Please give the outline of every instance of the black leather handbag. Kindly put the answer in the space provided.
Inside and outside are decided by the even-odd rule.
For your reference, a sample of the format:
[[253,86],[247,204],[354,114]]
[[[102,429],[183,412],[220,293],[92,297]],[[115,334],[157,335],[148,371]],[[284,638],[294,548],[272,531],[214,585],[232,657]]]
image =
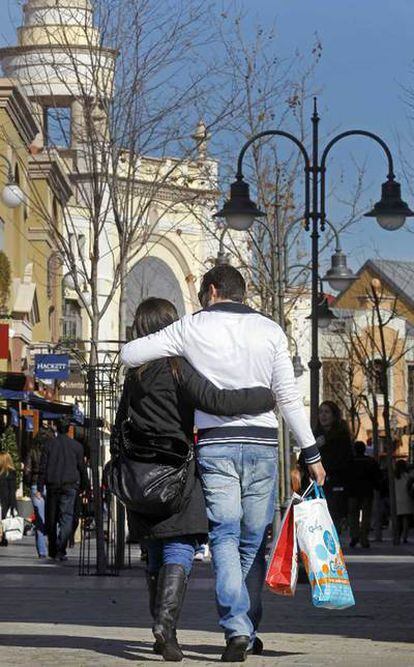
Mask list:
[[113,452],[111,461],[107,465],[106,473],[110,490],[128,509],[144,515],[166,517],[180,511],[190,463],[193,458],[193,447],[189,443],[166,437],[148,437],[136,431],[131,416],[122,423],[117,440],[117,450]]

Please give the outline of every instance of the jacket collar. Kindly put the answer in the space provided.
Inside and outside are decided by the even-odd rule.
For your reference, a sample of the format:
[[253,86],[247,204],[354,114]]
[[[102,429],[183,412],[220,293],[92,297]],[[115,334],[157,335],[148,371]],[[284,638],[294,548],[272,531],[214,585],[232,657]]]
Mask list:
[[237,313],[241,313],[250,314],[258,312],[246,305],[239,302],[227,301],[225,302],[219,302],[205,308],[203,312],[213,312],[217,311]]

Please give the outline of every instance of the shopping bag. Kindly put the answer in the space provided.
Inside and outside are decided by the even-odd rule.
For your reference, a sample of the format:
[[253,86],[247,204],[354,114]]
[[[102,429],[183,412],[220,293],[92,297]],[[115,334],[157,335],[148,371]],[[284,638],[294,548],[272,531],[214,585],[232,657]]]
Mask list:
[[276,594],[287,596],[294,596],[296,587],[298,574],[298,559],[296,533],[294,516],[293,499],[292,499],[286,511],[278,534],[275,540],[268,563],[266,578],[266,584],[270,591]]
[[330,515],[325,497],[321,488],[314,484],[314,492],[316,497],[307,499],[303,502],[294,506],[294,514],[297,537],[300,555],[311,585],[312,601],[315,606],[331,609],[343,609],[354,605],[355,603],[338,535]]
[[2,520],[2,524],[3,532],[5,539],[11,542],[17,541],[23,539],[24,529],[24,521],[23,517],[18,516],[16,510],[9,510],[7,514],[5,519]]

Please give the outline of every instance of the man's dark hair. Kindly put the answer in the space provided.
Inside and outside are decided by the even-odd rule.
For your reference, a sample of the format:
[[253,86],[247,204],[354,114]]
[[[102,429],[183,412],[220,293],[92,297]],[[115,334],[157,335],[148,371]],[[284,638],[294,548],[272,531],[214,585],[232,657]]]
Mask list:
[[362,456],[365,454],[366,448],[366,444],[362,441],[356,441],[354,444],[354,451],[356,456]]
[[246,284],[244,278],[238,270],[229,265],[223,265],[212,268],[202,278],[200,293],[200,299],[208,293],[211,284],[216,288],[218,295],[221,299],[239,302],[243,302],[246,291]]
[[60,434],[67,434],[69,430],[71,422],[69,418],[64,417],[58,420],[56,425],[57,431]]

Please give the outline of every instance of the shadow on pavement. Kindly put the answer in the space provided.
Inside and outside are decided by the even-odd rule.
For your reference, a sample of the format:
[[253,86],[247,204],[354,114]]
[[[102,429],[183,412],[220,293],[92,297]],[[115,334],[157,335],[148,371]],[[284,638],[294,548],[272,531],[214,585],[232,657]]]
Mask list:
[[[152,643],[140,641],[132,642],[128,640],[119,640],[91,637],[56,635],[20,635],[2,634],[0,638],[0,647],[28,648],[37,649],[58,649],[83,650],[132,661],[143,660],[147,662],[159,662],[160,658],[153,656]],[[191,652],[190,660],[205,661],[207,656],[211,662],[220,662],[219,658],[210,658],[209,656],[216,656],[222,652],[223,646],[184,644],[182,646],[184,653]],[[270,657],[279,658],[304,654],[296,652],[277,651],[265,650],[262,658]]]
[[[206,656],[221,654],[224,648],[224,641],[223,644],[218,647],[210,644],[201,645],[187,644],[180,644],[184,652],[191,652],[191,660],[205,660]],[[262,655],[263,658],[270,658],[268,657],[280,658],[290,656],[294,656],[305,655],[299,652],[278,651],[268,650],[265,648]],[[193,655],[198,654],[200,655]]]
[[110,639],[91,637],[56,635],[18,635],[4,634],[0,636],[0,647],[10,647],[44,649],[69,649],[90,651],[108,656],[134,661],[142,659],[148,662],[159,662],[159,658],[153,657],[152,650],[152,643],[148,642]]

